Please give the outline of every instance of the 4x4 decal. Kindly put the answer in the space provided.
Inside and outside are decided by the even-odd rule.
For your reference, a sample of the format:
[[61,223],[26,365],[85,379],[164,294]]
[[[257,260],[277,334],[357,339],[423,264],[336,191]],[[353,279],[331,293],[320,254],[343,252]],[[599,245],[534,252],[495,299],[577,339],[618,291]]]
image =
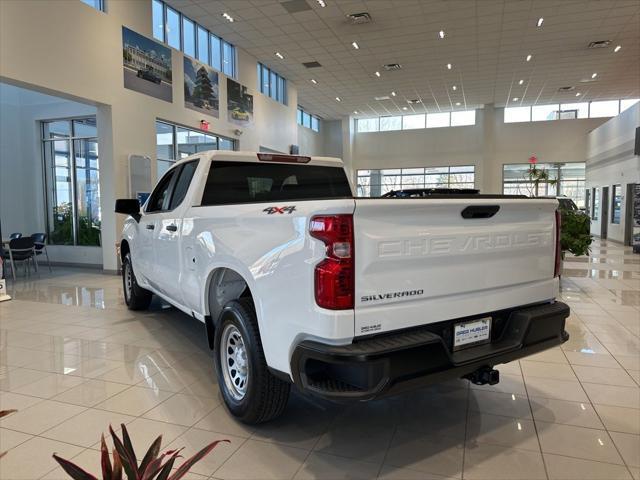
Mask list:
[[275,207],[267,207],[262,211],[270,215],[275,214],[291,214],[296,210],[296,206],[289,206],[277,207],[273,206]]

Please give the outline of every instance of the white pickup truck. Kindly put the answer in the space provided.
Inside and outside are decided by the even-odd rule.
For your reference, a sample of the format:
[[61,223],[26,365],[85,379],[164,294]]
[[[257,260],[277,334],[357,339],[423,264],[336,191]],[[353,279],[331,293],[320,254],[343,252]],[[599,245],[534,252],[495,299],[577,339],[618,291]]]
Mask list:
[[148,308],[153,293],[205,324],[222,396],[231,413],[246,423],[263,422],[283,413],[292,384],[307,393],[334,400],[364,400],[447,379],[464,377],[476,383],[496,383],[500,377],[493,367],[563,343],[569,338],[564,325],[570,309],[557,300],[560,262],[558,201],[551,199],[532,199],[514,196],[469,194],[455,195],[437,194],[420,198],[355,198],[340,159],[222,151],[203,152],[179,161],[163,176],[142,208],[137,200],[117,200],[115,212],[127,214],[121,241],[125,302],[131,310]]

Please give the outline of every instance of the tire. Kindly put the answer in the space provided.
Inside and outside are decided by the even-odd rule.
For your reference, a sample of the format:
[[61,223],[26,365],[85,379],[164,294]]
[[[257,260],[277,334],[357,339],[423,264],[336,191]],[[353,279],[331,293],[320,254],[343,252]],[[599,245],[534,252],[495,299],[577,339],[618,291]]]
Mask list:
[[127,253],[123,262],[122,268],[122,272],[124,295],[126,305],[131,310],[144,310],[148,308],[152,299],[152,293],[149,291],[140,287],[137,282],[132,266],[131,257],[130,253]]
[[[226,405],[231,414],[245,424],[259,424],[275,418],[282,414],[287,404],[290,391],[290,384],[277,378],[268,370],[261,342],[255,310],[252,300],[248,298],[242,298],[226,304],[221,314],[215,333],[214,362],[220,390]],[[233,365],[239,366],[233,375]]]

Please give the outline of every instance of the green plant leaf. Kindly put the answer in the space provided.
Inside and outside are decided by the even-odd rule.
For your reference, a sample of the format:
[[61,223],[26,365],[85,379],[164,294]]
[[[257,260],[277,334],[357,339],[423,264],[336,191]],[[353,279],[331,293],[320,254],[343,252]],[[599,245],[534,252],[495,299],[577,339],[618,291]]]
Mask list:
[[146,470],[153,460],[157,459],[159,454],[160,449],[162,440],[162,434],[156,438],[148,450],[145,456],[140,465],[139,470],[139,474],[143,479]]
[[109,428],[114,444],[114,446],[117,451],[121,461],[124,470],[129,480],[140,480],[137,473],[137,465],[135,456],[132,456],[130,451],[127,450],[121,440],[119,439],[111,426]]
[[203,458],[213,450],[219,443],[224,442],[230,443],[230,441],[225,439],[226,440],[220,440],[213,442],[202,449],[194,455],[188,459],[183,462],[178,468],[174,474],[169,477],[169,480],[178,480],[184,476],[189,470],[192,466]]
[[87,472],[83,469],[68,460],[64,459],[60,457],[53,453],[53,457],[62,468],[72,479],[77,480],[98,480],[96,477]]
[[102,470],[103,480],[112,480],[113,476],[113,472],[111,463],[108,449],[105,440],[103,433],[101,436],[101,466]]

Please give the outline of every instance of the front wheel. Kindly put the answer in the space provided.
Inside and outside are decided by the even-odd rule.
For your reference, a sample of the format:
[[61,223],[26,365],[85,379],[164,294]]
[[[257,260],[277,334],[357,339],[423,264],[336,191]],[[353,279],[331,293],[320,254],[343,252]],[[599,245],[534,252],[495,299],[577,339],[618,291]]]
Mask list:
[[224,308],[215,335],[215,366],[219,387],[226,405],[230,412],[243,423],[256,424],[268,421],[280,415],[286,407],[290,391],[290,384],[279,379],[269,372],[262,347],[254,306],[250,298],[242,298],[229,302]]
[[122,271],[124,295],[126,305],[131,310],[144,310],[148,308],[152,299],[152,293],[147,290],[140,287],[137,282],[132,266],[131,257],[130,253],[127,253],[123,262]]

